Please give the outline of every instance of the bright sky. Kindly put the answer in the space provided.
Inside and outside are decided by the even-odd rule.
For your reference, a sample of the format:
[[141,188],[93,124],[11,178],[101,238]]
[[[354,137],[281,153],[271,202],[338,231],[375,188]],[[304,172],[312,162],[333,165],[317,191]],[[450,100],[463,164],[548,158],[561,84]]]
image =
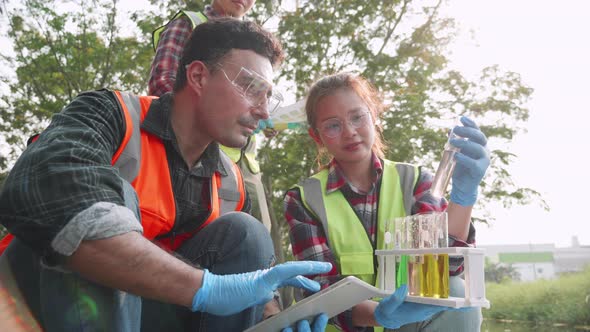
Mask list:
[[558,247],[570,246],[572,236],[577,235],[581,244],[590,245],[590,215],[585,215],[582,209],[590,203],[585,201],[589,196],[584,192],[590,188],[590,178],[586,169],[590,144],[590,108],[588,104],[590,71],[590,2],[583,0],[566,0],[557,2],[545,0],[454,0],[449,2],[448,13],[459,20],[463,28],[475,30],[475,44],[467,32],[453,47],[453,65],[467,73],[475,74],[483,67],[497,63],[504,69],[520,73],[524,82],[535,89],[529,106],[531,116],[527,125],[528,133],[515,138],[509,149],[519,156],[512,170],[516,183],[539,190],[552,210],[547,213],[535,205],[514,208],[493,210],[497,221],[489,228],[478,226],[477,244],[501,244],[554,243]]

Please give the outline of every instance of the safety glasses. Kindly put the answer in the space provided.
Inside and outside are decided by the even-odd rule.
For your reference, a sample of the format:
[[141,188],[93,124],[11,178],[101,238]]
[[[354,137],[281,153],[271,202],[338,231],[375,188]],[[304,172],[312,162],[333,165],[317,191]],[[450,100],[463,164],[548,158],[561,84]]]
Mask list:
[[[274,112],[275,112],[283,101],[283,96],[277,91],[272,91],[273,85],[259,74],[244,67],[227,61],[224,65],[218,63],[217,66],[223,73],[225,77],[243,97],[248,102],[251,107],[260,107],[266,103],[266,108],[270,116]],[[229,64],[240,68],[235,77],[230,78],[223,66]]]
[[[331,118],[322,122],[317,129],[326,137],[331,138],[335,138],[341,135],[343,131],[344,127],[344,122],[340,119],[335,118]],[[367,125],[370,121],[370,115],[368,111],[356,111],[348,115],[350,116],[346,122],[351,126],[356,129],[361,128]]]

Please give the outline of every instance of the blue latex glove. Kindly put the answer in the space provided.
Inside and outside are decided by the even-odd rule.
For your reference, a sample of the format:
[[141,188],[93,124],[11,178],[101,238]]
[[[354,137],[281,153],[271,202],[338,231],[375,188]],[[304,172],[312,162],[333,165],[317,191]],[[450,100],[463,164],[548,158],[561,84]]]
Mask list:
[[270,129],[274,128],[274,125],[272,119],[269,118],[264,120],[259,120],[258,125],[259,126],[255,129],[254,133],[258,133],[263,130],[268,128]]
[[452,177],[452,188],[450,196],[451,201],[462,206],[471,206],[475,204],[477,197],[478,187],[490,163],[490,159],[489,152],[486,147],[487,139],[476,124],[470,119],[463,116],[460,120],[464,126],[456,126],[452,132],[466,139],[451,139],[450,142],[455,147],[460,148],[460,152],[455,154],[456,165]]
[[455,309],[447,307],[423,304],[408,302],[404,302],[407,292],[407,285],[403,284],[391,295],[388,297],[383,299],[375,309],[374,314],[375,319],[378,324],[389,329],[396,329],[406,324],[424,321],[436,314],[443,311],[450,310],[466,310],[464,309]]
[[215,275],[204,269],[203,284],[193,298],[191,311],[200,311],[222,316],[234,314],[252,306],[266,303],[272,299],[277,288],[288,286],[303,288],[313,292],[320,290],[320,284],[302,276],[303,275],[326,273],[332,269],[331,263],[311,261],[301,261],[299,262],[289,262],[275,266],[271,268],[247,273],[226,275]]
[[[324,332],[328,322],[328,316],[322,313],[316,317],[312,327],[307,320],[302,320],[297,323],[297,332]],[[293,332],[292,328],[289,327],[282,330],[282,332]]]

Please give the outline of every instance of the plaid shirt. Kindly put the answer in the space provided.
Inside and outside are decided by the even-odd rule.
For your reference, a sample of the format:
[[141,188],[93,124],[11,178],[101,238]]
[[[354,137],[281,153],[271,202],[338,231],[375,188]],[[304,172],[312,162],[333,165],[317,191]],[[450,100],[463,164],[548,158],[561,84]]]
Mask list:
[[[0,222],[50,263],[59,264],[64,253],[54,247],[61,244],[51,242],[69,223],[74,223],[86,211],[93,210],[78,226],[85,231],[71,235],[80,237],[74,240],[99,239],[142,229],[134,215],[129,211],[128,218],[105,218],[100,216],[101,210],[93,209],[97,204],[124,207],[122,181],[117,170],[111,166],[111,160],[125,134],[125,122],[116,97],[113,92],[106,90],[84,92],[79,95],[59,113],[54,116],[51,123],[35,143],[30,145],[19,159],[8,176],[0,193]],[[140,128],[161,139],[165,148],[176,206],[176,219],[171,235],[180,234],[195,229],[203,223],[210,214],[210,182],[214,172],[218,171],[223,175],[227,174],[219,157],[219,147],[215,142],[208,146],[196,165],[188,167],[181,155],[170,122],[172,99],[171,93],[153,101]],[[250,212],[250,202],[247,195],[242,211]]]
[[[190,20],[187,17],[183,16],[169,22],[166,27],[162,32],[156,50],[156,54],[152,63],[148,85],[148,95],[160,96],[173,90],[179,63],[183,52],[185,43],[188,41],[193,30]],[[212,6],[206,5],[203,13],[209,18],[221,16],[213,10]]]
[[[343,278],[337,270],[333,253],[328,245],[325,233],[320,223],[303,205],[299,189],[295,187],[286,193],[284,201],[285,217],[289,225],[289,233],[294,256],[299,260],[309,260],[331,262],[334,268],[328,273],[316,276],[312,279],[317,281],[325,288]],[[375,182],[367,193],[362,192],[347,181],[338,164],[334,159],[330,164],[326,188],[327,193],[340,190],[356,213],[365,229],[370,240],[375,248],[377,221],[377,205],[383,167],[380,159],[373,155],[373,167]],[[431,185],[433,176],[426,172],[421,171],[414,192],[415,201],[412,207],[412,214],[434,211],[444,211],[448,205],[445,200],[438,200],[431,196],[428,191]],[[352,310],[348,310],[334,318],[334,323],[339,326],[345,331],[362,331],[370,329],[354,327],[352,323]],[[465,242],[449,237],[449,246],[463,247],[475,245],[475,229],[471,223],[467,241]],[[463,272],[463,259],[450,257],[450,275],[457,275]]]

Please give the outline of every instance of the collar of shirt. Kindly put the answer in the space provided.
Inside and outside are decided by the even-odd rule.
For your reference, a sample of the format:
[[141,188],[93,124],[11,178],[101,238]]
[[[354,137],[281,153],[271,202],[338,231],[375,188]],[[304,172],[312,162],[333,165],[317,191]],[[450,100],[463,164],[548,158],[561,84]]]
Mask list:
[[[141,125],[141,129],[146,131],[154,135],[174,147],[175,152],[181,158],[175,135],[171,125],[170,117],[173,103],[173,95],[171,92],[163,95],[159,98],[153,100],[147,113]],[[206,149],[200,159],[191,169],[191,173],[197,176],[210,177],[217,171],[223,176],[227,176],[227,171],[223,165],[219,157],[221,150],[216,142],[212,142]]]
[[[351,188],[354,188],[347,180],[340,166],[337,161],[333,158],[329,164],[328,177],[326,185],[326,193],[328,194],[335,191],[339,189],[347,183]],[[373,171],[375,175],[373,185],[376,185],[383,171],[382,161],[372,152],[372,159]]]

